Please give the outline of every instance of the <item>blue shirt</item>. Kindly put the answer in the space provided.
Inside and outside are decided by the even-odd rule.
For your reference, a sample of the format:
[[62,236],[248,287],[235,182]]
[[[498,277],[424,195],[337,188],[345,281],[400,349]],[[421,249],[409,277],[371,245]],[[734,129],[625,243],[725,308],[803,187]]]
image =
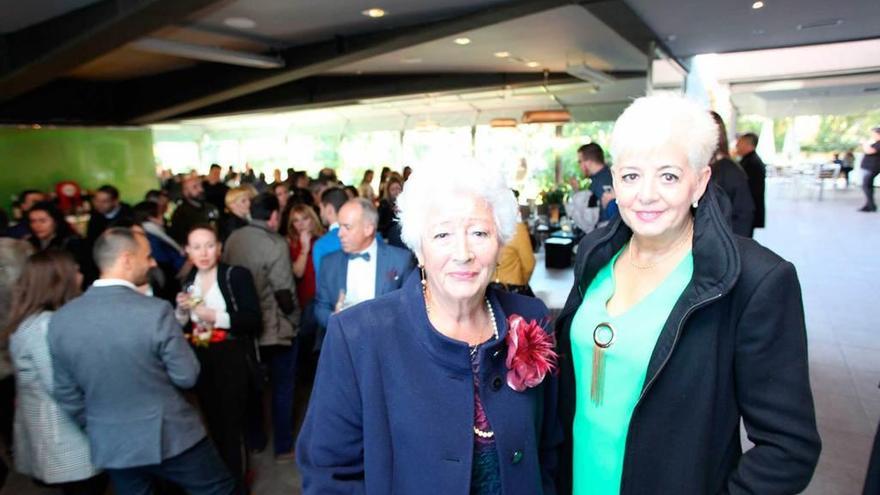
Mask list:
[[313,246],[312,256],[316,279],[319,275],[320,263],[322,258],[326,255],[336,251],[341,250],[341,244],[338,235],[339,226],[333,227],[325,234],[316,241]]
[[616,207],[612,210],[611,208],[602,206],[601,199],[605,191],[605,187],[613,188],[613,180],[610,168],[606,165],[598,172],[590,177],[591,181],[589,189],[596,199],[600,209],[599,221],[604,221],[613,218],[617,212]]

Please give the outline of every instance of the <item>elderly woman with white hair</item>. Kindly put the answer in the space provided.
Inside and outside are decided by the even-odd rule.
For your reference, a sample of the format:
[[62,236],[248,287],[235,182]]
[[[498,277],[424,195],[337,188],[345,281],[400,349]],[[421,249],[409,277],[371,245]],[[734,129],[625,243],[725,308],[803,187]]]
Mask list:
[[[621,219],[586,236],[579,244],[574,286],[556,324],[560,356],[560,418],[566,437],[561,458],[559,493],[590,494],[711,494],[726,493],[795,494],[806,488],[821,451],[809,381],[804,315],[799,284],[793,265],[750,239],[734,235],[719,206],[708,166],[717,142],[716,126],[706,109],[679,96],[654,96],[638,99],[618,118],[612,135],[613,179]],[[754,447],[743,454],[740,439],[741,420]]]
[[552,336],[545,331],[547,308],[537,299],[488,289],[502,245],[511,239],[517,218],[516,201],[499,174],[478,165],[459,163],[422,167],[413,172],[397,202],[404,241],[417,256],[421,270],[413,272],[400,290],[336,313],[330,318],[310,404],[296,449],[305,494],[360,493],[524,494],[553,493],[557,450],[561,439],[556,410],[555,352]]

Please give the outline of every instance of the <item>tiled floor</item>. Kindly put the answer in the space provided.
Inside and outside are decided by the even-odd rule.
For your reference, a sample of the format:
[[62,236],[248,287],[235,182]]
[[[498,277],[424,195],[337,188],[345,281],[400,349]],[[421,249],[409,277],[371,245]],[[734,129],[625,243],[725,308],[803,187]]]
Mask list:
[[[805,493],[815,495],[851,495],[860,493],[872,440],[880,415],[880,326],[876,321],[880,290],[880,215],[855,212],[862,202],[858,189],[841,190],[825,189],[821,203],[815,190],[802,184],[776,182],[769,185],[767,203],[767,228],[757,232],[757,239],[796,265],[801,281],[807,319],[812,384],[823,447],[823,451],[814,479]],[[259,495],[298,494],[299,477],[293,464],[276,465],[266,453],[254,459],[259,474],[254,492]],[[545,270],[541,258],[532,281],[535,291],[552,308],[562,307],[572,280],[571,270]],[[0,495],[50,494],[54,492],[35,488],[22,478],[13,476]]]

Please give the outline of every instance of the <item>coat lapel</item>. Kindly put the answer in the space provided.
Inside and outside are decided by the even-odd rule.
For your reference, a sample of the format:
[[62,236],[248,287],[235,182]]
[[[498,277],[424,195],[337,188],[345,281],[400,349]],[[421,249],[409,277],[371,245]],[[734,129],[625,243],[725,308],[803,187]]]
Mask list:
[[375,296],[377,297],[391,291],[387,287],[388,282],[387,277],[390,267],[388,266],[390,262],[387,251],[387,248],[382,241],[377,241],[375,289]]

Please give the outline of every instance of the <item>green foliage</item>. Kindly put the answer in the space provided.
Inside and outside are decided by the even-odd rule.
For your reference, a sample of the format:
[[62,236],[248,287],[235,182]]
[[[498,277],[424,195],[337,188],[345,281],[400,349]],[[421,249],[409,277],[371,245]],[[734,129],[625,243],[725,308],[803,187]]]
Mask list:
[[835,115],[821,117],[818,133],[814,142],[802,143],[802,151],[807,152],[825,153],[844,152],[849,149],[858,147],[861,142],[868,138],[870,129],[880,123],[880,109],[862,114],[845,116]]
[[[858,147],[861,142],[868,138],[870,129],[880,123],[880,108],[859,114],[849,115],[828,115],[820,116],[818,134],[811,140],[807,141],[801,140],[801,151],[808,153],[825,153],[844,152],[849,149]],[[751,132],[760,135],[764,120],[761,116],[743,115],[737,121],[737,129],[739,133]],[[786,117],[774,120],[774,142],[777,150],[782,150],[786,133],[790,127],[794,125],[794,117]]]

